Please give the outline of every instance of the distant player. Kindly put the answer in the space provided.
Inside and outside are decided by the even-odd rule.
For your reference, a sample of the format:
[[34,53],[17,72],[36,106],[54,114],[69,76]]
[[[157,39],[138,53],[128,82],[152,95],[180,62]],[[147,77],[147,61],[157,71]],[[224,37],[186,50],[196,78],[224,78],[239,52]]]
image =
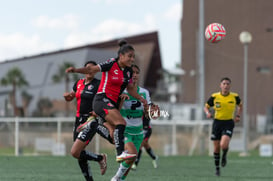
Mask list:
[[[221,163],[222,167],[225,167],[227,163],[227,153],[229,148],[229,144],[233,133],[234,122],[240,122],[240,116],[242,109],[242,103],[240,98],[238,94],[230,91],[231,85],[231,80],[227,77],[221,79],[220,86],[220,92],[213,93],[205,105],[204,110],[206,114],[207,118],[212,118],[212,114],[208,108],[213,108],[215,112],[214,113],[213,129],[212,130],[211,139],[214,145],[214,158],[216,170],[216,175],[220,177],[220,157],[221,159]],[[220,150],[222,150],[222,159],[220,156]],[[237,107],[237,111],[236,116],[234,116],[236,111]]]
[[[150,116],[148,115],[149,116],[145,115],[147,116],[143,116],[143,125],[144,135],[144,139],[138,153],[137,158],[135,162],[132,166],[132,170],[133,169],[135,170],[141,158],[142,152],[142,147],[144,147],[149,156],[152,158],[152,163],[154,168],[157,168],[158,166],[157,159],[158,161],[158,156],[154,154],[154,152],[148,141],[152,134],[152,129]],[[151,106],[155,107],[156,110],[159,110],[158,106],[151,103]]]
[[[81,169],[82,173],[87,181],[93,181],[92,173],[89,167],[88,161],[91,160],[98,162],[100,166],[102,176],[106,172],[107,166],[106,154],[96,154],[90,152],[84,149],[89,143],[91,141],[97,130],[98,124],[97,120],[93,116],[92,122],[90,123],[88,128],[78,132],[77,128],[89,122],[88,119],[90,120],[90,113],[93,109],[92,104],[94,97],[97,92],[100,82],[100,80],[94,78],[94,74],[90,74],[86,74],[84,79],[79,79],[81,80],[76,81],[71,92],[65,92],[63,95],[66,101],[72,101],[75,97],[77,101],[77,107],[76,118],[74,126],[73,135],[73,140],[74,142],[71,149],[71,154],[74,158],[78,159],[78,163]],[[96,62],[92,61],[89,61],[85,63],[84,67],[92,66],[96,65]]]

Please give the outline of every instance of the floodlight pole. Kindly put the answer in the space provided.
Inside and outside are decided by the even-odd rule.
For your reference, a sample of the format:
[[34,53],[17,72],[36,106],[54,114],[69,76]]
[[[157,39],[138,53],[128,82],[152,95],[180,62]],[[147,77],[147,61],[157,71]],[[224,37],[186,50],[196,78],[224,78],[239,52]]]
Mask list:
[[199,25],[198,44],[198,48],[199,52],[198,56],[199,62],[199,75],[198,73],[199,80],[198,82],[199,86],[199,90],[198,94],[199,94],[198,98],[197,103],[199,103],[200,109],[198,113],[198,117],[197,115],[196,118],[202,120],[203,118],[204,113],[203,112],[204,102],[205,86],[204,82],[205,82],[204,60],[204,27],[204,0],[199,0]]
[[251,43],[252,39],[251,33],[244,31],[242,33],[241,31],[239,38],[244,47],[244,74],[243,93],[243,140],[244,148],[243,156],[249,155],[248,154],[248,131],[249,123],[248,125],[247,106],[247,95],[248,77],[248,44]]
[[243,121],[244,127],[243,125],[244,135],[243,137],[244,141],[244,153],[246,153],[247,155],[248,149],[247,147],[248,143],[248,129],[247,112],[247,94],[248,76],[248,45],[246,42],[244,45],[244,75],[243,92]]

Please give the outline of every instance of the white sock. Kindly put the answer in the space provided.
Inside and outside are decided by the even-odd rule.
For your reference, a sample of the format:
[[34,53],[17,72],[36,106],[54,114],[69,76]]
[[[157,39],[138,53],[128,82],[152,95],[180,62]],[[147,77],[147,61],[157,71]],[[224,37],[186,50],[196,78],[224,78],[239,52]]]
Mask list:
[[119,168],[116,174],[116,176],[120,178],[125,174],[128,169],[127,167],[126,169],[126,167],[121,164],[123,163],[121,163]]

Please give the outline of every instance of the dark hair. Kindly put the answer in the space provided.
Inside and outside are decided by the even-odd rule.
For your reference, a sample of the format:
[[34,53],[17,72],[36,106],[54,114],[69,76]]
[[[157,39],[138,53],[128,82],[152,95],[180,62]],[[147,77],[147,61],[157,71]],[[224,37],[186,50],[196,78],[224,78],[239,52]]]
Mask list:
[[88,64],[98,65],[97,64],[95,61],[90,60],[91,61],[87,61],[84,65],[85,68]]
[[118,51],[118,56],[119,58],[119,54],[124,54],[130,51],[134,51],[134,49],[132,45],[128,44],[126,40],[124,39],[121,40],[120,41],[119,39],[118,44],[120,47]]
[[138,68],[139,73],[140,72],[140,68],[135,64],[134,63],[131,67],[133,68],[134,66],[137,70]]
[[229,81],[231,84],[231,79],[227,77],[223,77],[225,78],[222,78],[220,82],[224,81],[225,80]]

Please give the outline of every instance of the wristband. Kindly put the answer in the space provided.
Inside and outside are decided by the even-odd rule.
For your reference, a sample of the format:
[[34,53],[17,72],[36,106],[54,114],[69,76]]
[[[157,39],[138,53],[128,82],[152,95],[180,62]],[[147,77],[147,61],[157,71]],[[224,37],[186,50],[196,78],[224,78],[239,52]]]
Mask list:
[[206,112],[206,115],[210,114],[208,113],[210,112]]

